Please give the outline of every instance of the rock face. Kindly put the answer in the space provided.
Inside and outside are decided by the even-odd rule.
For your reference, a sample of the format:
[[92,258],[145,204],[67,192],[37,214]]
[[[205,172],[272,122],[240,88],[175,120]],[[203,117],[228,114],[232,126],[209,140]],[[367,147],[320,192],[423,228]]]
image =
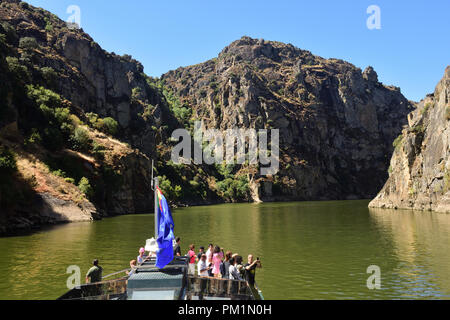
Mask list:
[[171,71],[162,76],[164,83],[179,96],[182,102],[193,110],[194,118],[203,120],[207,128],[218,128],[222,130],[233,128],[280,129],[280,172],[274,177],[251,177],[250,181],[258,181],[257,192],[252,192],[254,200],[303,200],[372,198],[387,179],[388,160],[393,151],[392,142],[401,131],[413,106],[400,92],[398,88],[385,86],[379,82],[376,72],[370,66],[363,72],[351,64],[341,60],[322,58],[288,44],[244,37],[224,49],[216,58],[201,64]]
[[[392,142],[407,122],[407,115],[414,107],[397,88],[381,84],[375,71],[369,66],[363,71],[342,60],[322,58],[288,44],[244,37],[225,48],[218,57],[204,63],[168,72],[157,80],[144,75],[142,64],[127,55],[121,56],[106,52],[83,29],[73,29],[53,14],[18,0],[2,0],[0,4],[0,152],[6,155],[0,164],[0,232],[49,223],[97,219],[109,215],[150,212],[153,207],[150,185],[151,159],[155,159],[162,188],[172,204],[187,205],[245,201],[352,199],[373,197],[386,181],[389,162],[393,149]],[[257,169],[246,164],[231,167],[218,165],[177,165],[170,161],[172,147],[176,144],[170,138],[172,132],[179,128],[193,129],[194,120],[203,120],[206,128],[230,129],[235,128],[280,129],[280,170],[276,175],[262,176]],[[16,155],[17,169],[9,167],[12,153]]]
[[[166,103],[160,94],[153,88],[149,86],[142,64],[128,55],[121,56],[106,52],[87,34],[81,29],[69,29],[65,22],[45,10],[33,7],[17,0],[6,0],[0,10],[0,20],[9,24],[14,28],[17,40],[29,37],[36,39],[39,49],[34,51],[31,59],[34,66],[41,68],[51,68],[57,72],[57,78],[52,89],[81,109],[85,112],[94,112],[101,117],[112,117],[120,123],[122,138],[151,157],[155,155],[155,133],[152,127],[157,126],[162,122],[169,123],[173,120],[170,115]],[[143,119],[141,115],[145,112],[147,107],[152,113],[157,116]],[[138,93],[133,98],[133,90]],[[22,60],[26,59],[22,52]]]
[[[143,72],[143,65],[128,55],[121,56],[106,52],[87,34],[81,29],[69,29],[67,24],[49,12],[17,0],[6,0],[0,2],[0,147],[14,151],[19,164],[17,172],[12,175],[12,181],[17,187],[12,193],[16,195],[26,191],[29,201],[24,201],[27,197],[13,197],[14,201],[7,201],[8,186],[0,187],[0,234],[50,223],[91,220],[110,215],[151,212],[154,206],[150,187],[151,160],[156,158],[156,146],[168,134],[164,132],[177,124],[164,97]],[[63,147],[54,149],[40,142],[29,144],[32,133],[40,133],[39,141],[46,126],[38,105],[33,104],[27,96],[27,85],[48,89],[60,96],[62,101],[58,107],[67,107],[73,120],[71,124],[84,128],[91,141],[91,147],[81,152],[63,149],[73,149],[69,137]],[[115,133],[100,133],[88,117],[92,113],[100,119],[111,118],[116,120],[118,127]],[[94,190],[89,199],[77,188],[81,177],[86,177]],[[59,134],[64,128],[55,126],[54,130]],[[7,181],[0,170],[0,182]]]
[[396,147],[391,161],[389,178],[380,192],[370,204],[370,207],[415,209],[416,210],[429,210],[443,212],[450,212],[450,66],[445,69],[445,75],[436,88],[434,94],[429,95],[419,103],[417,109],[408,115],[408,125],[394,143]]

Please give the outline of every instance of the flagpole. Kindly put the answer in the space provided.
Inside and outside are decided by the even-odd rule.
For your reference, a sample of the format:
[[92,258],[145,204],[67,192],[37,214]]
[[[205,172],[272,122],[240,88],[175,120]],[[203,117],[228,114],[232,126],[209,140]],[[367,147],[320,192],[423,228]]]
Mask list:
[[158,214],[158,204],[157,189],[159,185],[159,182],[157,177],[155,177],[154,180],[154,210],[155,228],[155,239],[158,239],[158,231],[159,223]]
[[155,236],[155,240],[159,239],[158,238],[158,228],[159,230],[158,221],[158,204],[157,189],[159,185],[158,177],[154,177],[154,160],[152,160],[152,168],[151,183],[151,187],[154,192],[154,224]]

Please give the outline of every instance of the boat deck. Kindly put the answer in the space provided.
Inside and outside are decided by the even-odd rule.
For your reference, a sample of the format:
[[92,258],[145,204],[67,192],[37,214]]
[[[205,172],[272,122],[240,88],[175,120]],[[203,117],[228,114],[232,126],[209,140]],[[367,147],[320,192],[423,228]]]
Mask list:
[[206,277],[200,277],[188,275],[188,258],[184,257],[177,257],[169,264],[165,268],[160,269],[155,266],[156,260],[152,258],[140,265],[128,276],[113,280],[90,284],[82,285],[71,290],[59,298],[59,300],[261,300],[262,296],[257,288],[251,288],[246,281]]

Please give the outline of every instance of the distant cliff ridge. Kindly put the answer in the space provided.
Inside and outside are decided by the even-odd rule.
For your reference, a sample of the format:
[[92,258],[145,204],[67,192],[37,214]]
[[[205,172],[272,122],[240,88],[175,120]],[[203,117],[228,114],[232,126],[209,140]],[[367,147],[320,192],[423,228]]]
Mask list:
[[171,71],[162,76],[162,81],[180,100],[182,105],[192,113],[192,117],[203,120],[206,128],[218,128],[222,130],[233,128],[280,129],[280,172],[273,178],[250,174],[250,182],[255,181],[253,199],[270,200],[314,200],[372,198],[387,179],[388,160],[393,151],[392,142],[401,131],[401,126],[407,123],[406,115],[415,107],[401,94],[399,89],[381,84],[374,69],[369,67],[363,72],[350,63],[335,59],[324,59],[288,44],[244,37],[225,48],[218,57],[200,64]]
[[402,208],[420,210],[430,210],[444,212],[450,212],[450,66],[448,66],[442,79],[438,84],[433,95],[429,95],[419,103],[417,109],[408,115],[408,125],[394,142],[395,150],[389,168],[389,178],[377,197],[370,203],[370,207],[395,208]]

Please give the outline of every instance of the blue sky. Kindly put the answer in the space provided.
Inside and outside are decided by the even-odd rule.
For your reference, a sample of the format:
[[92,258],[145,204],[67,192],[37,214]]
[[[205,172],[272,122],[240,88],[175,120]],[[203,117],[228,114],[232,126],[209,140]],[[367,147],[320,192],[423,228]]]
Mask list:
[[[400,87],[406,98],[417,101],[433,91],[437,83],[442,77],[446,66],[450,64],[450,0],[421,1],[389,0],[331,0],[327,1],[285,0],[270,1],[262,0],[223,0],[173,0],[169,1],[139,0],[118,1],[96,0],[29,0],[30,4],[49,10],[65,20],[71,15],[66,12],[69,5],[78,5],[81,10],[81,24],[84,30],[105,49],[120,54],[130,54],[136,59],[142,62],[148,75],[157,76],[178,67],[200,63],[217,56],[223,48],[244,35],[289,43],[323,57],[344,59],[363,69],[369,65],[373,66],[383,83]],[[381,30],[369,30],[365,23],[370,16],[366,11],[370,5],[377,5],[381,11]]]

